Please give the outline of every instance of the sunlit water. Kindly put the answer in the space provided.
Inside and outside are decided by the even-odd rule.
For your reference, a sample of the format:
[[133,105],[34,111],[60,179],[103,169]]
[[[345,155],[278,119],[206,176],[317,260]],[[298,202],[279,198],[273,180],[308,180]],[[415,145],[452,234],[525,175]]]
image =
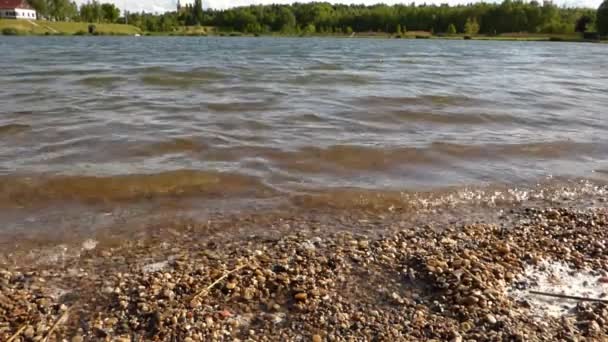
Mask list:
[[262,198],[338,188],[350,188],[383,191],[431,191],[447,187],[501,184],[517,186],[557,177],[565,179],[602,178],[608,169],[608,45],[563,43],[361,39],[82,37],[0,37],[0,201],[4,207],[26,207],[33,203],[54,207],[65,201],[80,203],[141,202],[164,196],[196,198]]

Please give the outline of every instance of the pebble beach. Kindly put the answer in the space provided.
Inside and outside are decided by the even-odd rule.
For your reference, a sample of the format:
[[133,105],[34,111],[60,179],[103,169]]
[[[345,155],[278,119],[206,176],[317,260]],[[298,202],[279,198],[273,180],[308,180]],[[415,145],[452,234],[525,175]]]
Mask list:
[[[443,220],[433,215],[417,217],[412,213],[395,209],[388,211],[334,209],[246,214],[201,222],[186,221],[152,227],[143,234],[134,233],[129,239],[108,241],[86,240],[77,248],[64,247],[61,256],[41,247],[2,253],[0,277],[0,341],[404,341],[606,341],[608,334],[608,256],[606,252],[608,215],[603,198],[583,206],[565,202],[558,206],[535,206],[531,203],[488,211],[484,219]],[[571,282],[584,276],[584,284],[565,294],[561,282]],[[551,295],[577,296],[585,299],[573,300],[535,295],[533,290],[542,290]],[[556,275],[550,265],[560,264],[566,271]],[[545,304],[559,308],[552,314]]]

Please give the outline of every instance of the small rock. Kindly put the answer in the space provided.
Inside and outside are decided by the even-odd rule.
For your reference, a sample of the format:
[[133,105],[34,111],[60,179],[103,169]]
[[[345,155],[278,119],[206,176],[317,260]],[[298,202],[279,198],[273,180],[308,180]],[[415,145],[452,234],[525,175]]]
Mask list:
[[75,335],[71,340],[71,342],[83,342],[84,340],[82,336],[80,335]]
[[26,338],[31,339],[34,337],[35,331],[33,326],[28,326],[23,333]]
[[312,336],[312,342],[322,342],[322,337],[320,335],[316,334]]
[[232,290],[236,288],[237,284],[236,282],[229,282],[231,283],[227,283],[226,286],[227,289]]
[[486,316],[486,320],[488,323],[493,325],[497,323],[497,319],[491,314],[489,314]]
[[303,292],[302,292],[295,294],[294,298],[299,301],[305,301],[308,297],[307,293]]
[[167,289],[163,291],[163,297],[168,299],[171,300],[175,297],[175,293],[171,290]]

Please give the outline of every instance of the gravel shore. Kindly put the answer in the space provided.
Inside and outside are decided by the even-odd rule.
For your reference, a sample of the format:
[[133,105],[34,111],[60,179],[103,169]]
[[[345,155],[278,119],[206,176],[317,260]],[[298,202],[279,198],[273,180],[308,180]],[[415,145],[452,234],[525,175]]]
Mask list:
[[[252,215],[203,223],[186,222],[152,230],[123,241],[84,240],[77,250],[66,246],[49,249],[32,249],[28,252],[3,252],[0,261],[0,341],[219,341],[487,341],[608,340],[608,304],[602,301],[608,292],[607,211],[604,206],[579,209],[562,207],[546,208],[520,207],[492,216],[482,222],[451,222],[419,224],[403,218],[410,214],[395,212],[383,214],[361,212],[344,215],[329,211],[318,215]],[[566,265],[574,277],[583,272],[595,282],[584,282],[589,288],[605,290],[595,302],[577,300],[558,317],[539,312],[535,296],[528,293],[539,285],[530,274],[547,272],[547,262]],[[236,229],[241,233],[238,239],[230,237]],[[582,292],[564,295],[586,296]]]

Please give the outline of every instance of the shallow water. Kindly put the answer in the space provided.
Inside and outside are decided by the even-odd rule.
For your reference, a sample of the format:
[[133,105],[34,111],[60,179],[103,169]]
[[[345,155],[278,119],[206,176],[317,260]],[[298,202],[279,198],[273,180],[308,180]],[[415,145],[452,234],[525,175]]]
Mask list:
[[350,188],[378,191],[439,191],[446,188],[502,184],[513,187],[545,181],[552,176],[561,179],[608,179],[608,46],[600,44],[424,40],[268,38],[0,37],[0,207],[14,209],[35,205],[55,208],[62,203],[140,203],[159,198],[262,198],[299,195],[330,189]]

